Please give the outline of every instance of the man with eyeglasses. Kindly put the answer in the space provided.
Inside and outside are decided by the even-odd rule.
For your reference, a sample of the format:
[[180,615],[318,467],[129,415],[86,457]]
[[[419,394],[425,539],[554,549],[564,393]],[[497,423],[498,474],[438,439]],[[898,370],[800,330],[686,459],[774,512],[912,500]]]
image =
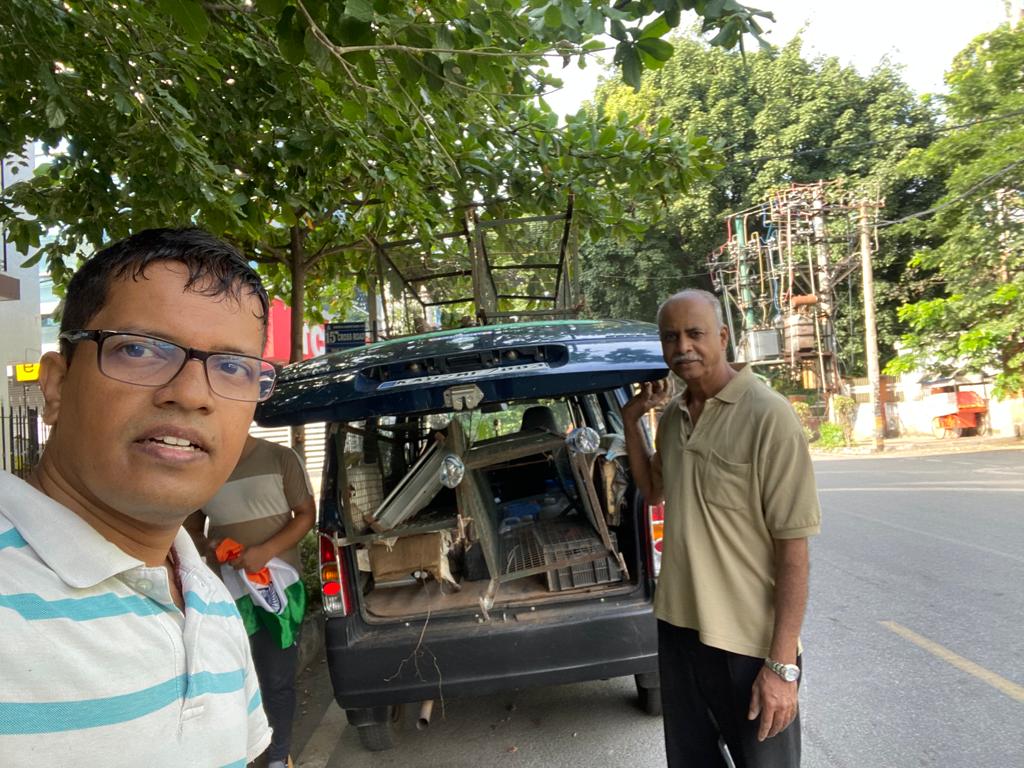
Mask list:
[[72,277],[64,304],[60,353],[46,353],[41,362],[40,384],[45,400],[44,419],[52,428],[45,452],[27,483],[0,473],[0,750],[5,765],[243,766],[264,751],[271,740],[244,627],[228,591],[201,560],[181,522],[215,494],[238,462],[257,403],[270,395],[277,372],[262,358],[269,303],[260,279],[237,250],[199,229],[143,231],[96,254]]

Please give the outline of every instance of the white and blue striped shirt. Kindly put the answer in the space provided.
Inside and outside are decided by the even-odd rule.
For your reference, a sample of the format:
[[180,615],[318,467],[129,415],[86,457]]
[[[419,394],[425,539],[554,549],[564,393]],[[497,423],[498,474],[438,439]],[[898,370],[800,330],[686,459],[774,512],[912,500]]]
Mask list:
[[243,624],[225,587],[200,559],[189,535],[180,530],[173,544],[185,605],[184,614],[173,604],[165,567],[148,567],[109,542],[74,513],[15,477],[0,471],[0,766],[147,766],[243,767],[266,749],[270,736]]

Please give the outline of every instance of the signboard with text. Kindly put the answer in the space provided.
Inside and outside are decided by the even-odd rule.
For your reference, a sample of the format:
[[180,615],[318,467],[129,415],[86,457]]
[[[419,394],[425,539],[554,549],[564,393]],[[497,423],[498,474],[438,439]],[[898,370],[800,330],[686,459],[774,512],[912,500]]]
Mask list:
[[15,380],[18,382],[33,382],[38,381],[40,368],[39,363],[24,363],[15,365]]
[[327,353],[339,351],[365,345],[366,341],[366,330],[365,323],[361,321],[351,322],[327,323],[325,327],[325,345]]

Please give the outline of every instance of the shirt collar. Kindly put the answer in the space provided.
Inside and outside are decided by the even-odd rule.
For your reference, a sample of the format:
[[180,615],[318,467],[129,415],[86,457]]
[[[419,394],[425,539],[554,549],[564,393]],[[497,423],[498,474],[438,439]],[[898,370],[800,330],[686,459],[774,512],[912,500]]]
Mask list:
[[[8,473],[0,472],[0,513],[7,517],[40,558],[68,585],[75,588],[92,587],[107,579],[131,569],[145,565],[142,561],[132,557],[110,542],[72,511],[39,491],[26,482]],[[180,533],[174,544],[180,553]]]
[[[736,403],[747,391],[753,384],[755,380],[751,366],[747,363],[730,363],[730,367],[737,373],[726,385],[723,389],[711,398],[730,404]],[[686,385],[681,378],[676,377],[677,385],[681,388],[677,400],[678,407],[686,410]]]

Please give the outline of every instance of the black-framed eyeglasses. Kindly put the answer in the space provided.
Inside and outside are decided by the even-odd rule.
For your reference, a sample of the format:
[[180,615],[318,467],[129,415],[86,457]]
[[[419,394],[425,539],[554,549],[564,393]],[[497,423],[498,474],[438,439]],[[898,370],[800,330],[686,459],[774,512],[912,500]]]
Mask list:
[[278,373],[273,363],[258,357],[222,352],[213,352],[184,347],[171,341],[148,335],[110,330],[73,330],[60,333],[59,339],[73,345],[88,340],[96,342],[98,367],[102,374],[117,381],[146,387],[160,387],[169,384],[192,359],[202,361],[210,389],[220,397],[237,401],[262,402],[271,396]]

